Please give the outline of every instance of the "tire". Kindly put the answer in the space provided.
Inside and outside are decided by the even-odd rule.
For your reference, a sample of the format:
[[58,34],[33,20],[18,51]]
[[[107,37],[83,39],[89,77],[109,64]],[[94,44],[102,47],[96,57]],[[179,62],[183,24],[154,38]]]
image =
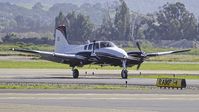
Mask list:
[[128,77],[128,71],[126,70],[122,70],[121,75],[122,79],[127,79]]
[[75,79],[79,77],[79,71],[76,69],[74,69],[73,72],[73,78],[75,78]]

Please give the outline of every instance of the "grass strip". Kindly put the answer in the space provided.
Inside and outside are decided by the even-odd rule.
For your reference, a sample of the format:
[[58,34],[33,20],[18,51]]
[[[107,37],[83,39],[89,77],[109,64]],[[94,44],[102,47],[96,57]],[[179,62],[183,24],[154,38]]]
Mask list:
[[39,69],[52,68],[57,69],[55,68],[59,69],[57,68],[62,69],[69,68],[69,66],[64,64],[54,63],[55,62],[41,61],[0,61],[0,68],[27,68],[32,69],[30,68],[35,69]]
[[176,76],[172,75],[137,75],[135,76],[130,76],[127,78],[147,78],[151,79],[164,78],[173,78],[186,79],[190,79],[199,80],[199,76],[197,75],[174,75]]
[[[69,65],[57,63],[45,61],[12,61],[0,61],[0,68],[19,68],[38,69],[51,69],[49,68],[56,69],[70,69]],[[199,70],[199,64],[185,63],[143,63],[140,69],[141,70],[189,70],[187,71],[195,70]],[[103,69],[112,70],[116,69],[120,70],[121,69],[120,67],[106,66],[102,67],[97,65],[87,65],[81,68],[80,66],[80,69]],[[135,70],[136,67],[130,67],[129,70]]]
[[183,63],[145,63],[141,66],[140,70],[189,70],[187,71],[192,70],[197,70],[195,71],[199,70],[199,64],[185,63],[187,64]]
[[141,86],[130,85],[126,86],[125,84],[123,85],[96,85],[80,84],[45,84],[39,83],[35,84],[31,83],[3,83],[4,84],[0,84],[0,89],[105,89],[116,90],[121,89],[138,90],[142,90],[147,89],[147,87]]

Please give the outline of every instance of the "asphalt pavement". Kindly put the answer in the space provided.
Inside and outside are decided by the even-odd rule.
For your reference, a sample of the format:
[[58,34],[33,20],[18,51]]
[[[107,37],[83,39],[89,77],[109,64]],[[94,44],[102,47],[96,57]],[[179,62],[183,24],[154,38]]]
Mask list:
[[[63,84],[119,84],[117,85],[126,84],[132,85],[151,86],[155,86],[156,82],[156,79],[143,79],[139,78],[121,79],[120,72],[119,70],[80,70],[80,75],[79,79],[73,79],[71,74],[72,74],[71,70],[57,69],[0,69],[0,83],[36,83]],[[135,75],[141,75],[140,72],[144,73],[142,75],[148,75],[145,73],[154,74],[160,73],[162,74],[163,72],[172,75],[175,73],[182,73],[193,74],[197,75],[197,71],[151,71],[136,71],[132,70],[133,71],[129,71],[129,76]],[[199,80],[187,80],[187,86],[195,87],[199,87]]]
[[[80,70],[80,79],[72,79],[71,70],[55,69],[0,69],[0,83],[45,83],[78,84],[126,84],[126,80],[129,85],[137,85],[146,87],[147,88],[134,89],[130,90],[126,89],[106,90],[90,89],[77,90],[73,89],[63,90],[65,89],[51,90],[41,90],[35,89],[37,90],[24,89],[20,90],[16,89],[0,89],[0,112],[56,112],[54,111],[61,112],[121,112],[174,112],[198,112],[199,110],[198,106],[199,102],[199,80],[187,80],[188,87],[182,90],[172,89],[162,89],[155,87],[149,87],[155,85],[156,79],[121,79],[119,70]],[[170,73],[176,71],[140,71],[142,72],[155,72],[153,73],[165,72]],[[137,70],[135,74],[132,70],[129,75],[140,75]],[[185,73],[189,71],[181,71]]]
[[[121,93],[113,90],[109,90],[101,94],[98,89],[97,91],[94,90],[73,90],[73,92],[68,92],[69,90],[64,91],[50,90],[51,92],[44,90],[39,90],[35,91],[29,90],[17,90],[10,92],[9,93],[10,89],[9,91],[0,93],[0,111],[3,112],[14,112],[12,111],[19,112],[55,112],[53,111],[62,112],[94,112],[92,111],[99,112],[103,111],[108,112],[187,112],[187,111],[191,112],[195,112],[199,111],[198,105],[199,103],[199,94],[161,94],[155,93],[157,94],[147,93],[147,94],[143,92],[142,94],[137,92],[129,94],[127,90],[126,93]],[[173,91],[172,89],[168,91]]]

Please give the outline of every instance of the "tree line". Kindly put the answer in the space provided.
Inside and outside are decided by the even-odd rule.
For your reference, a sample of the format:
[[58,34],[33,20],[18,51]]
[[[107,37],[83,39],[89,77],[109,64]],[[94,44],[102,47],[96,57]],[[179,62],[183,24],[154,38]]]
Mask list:
[[199,24],[194,14],[190,12],[186,9],[185,5],[179,2],[173,3],[175,4],[168,3],[161,7],[156,13],[152,14],[142,15],[138,13],[134,12],[130,12],[128,7],[124,0],[119,0],[120,3],[113,13],[107,9],[103,19],[101,25],[97,27],[91,22],[88,16],[85,16],[79,13],[72,12],[64,16],[62,12],[59,13],[59,16],[56,17],[56,26],[63,24],[67,27],[67,32],[68,36],[72,41],[76,40],[77,41],[84,41],[88,39],[91,40],[108,40],[129,41],[133,41],[139,39],[144,39],[152,41],[165,40],[179,40],[183,39],[192,40],[199,40]]
[[[124,0],[119,0],[119,3],[113,7],[109,7],[103,8],[97,5],[96,4],[92,6],[87,4],[80,6],[86,10],[94,9],[90,12],[96,12],[98,15],[98,11],[103,11],[103,18],[101,18],[101,24],[96,24],[91,17],[85,14],[84,11],[71,11],[65,10],[67,6],[70,9],[77,9],[78,7],[74,5],[64,4],[56,4],[48,10],[56,14],[58,10],[57,7],[61,8],[62,10],[55,19],[55,22],[41,22],[43,21],[37,22],[31,22],[31,18],[30,20],[21,16],[15,16],[16,23],[21,27],[14,29],[24,31],[32,29],[38,30],[43,29],[42,31],[51,29],[52,23],[55,23],[55,28],[60,25],[65,25],[66,27],[67,36],[71,42],[78,42],[76,43],[84,42],[87,40],[99,40],[122,41],[149,40],[149,41],[170,40],[179,40],[183,39],[190,40],[199,40],[199,24],[196,18],[193,13],[192,13],[187,10],[185,5],[179,2],[173,3],[167,3],[161,7],[160,7],[158,11],[151,14],[147,14],[145,15],[134,12],[130,10]],[[29,39],[15,39],[15,36],[8,34],[2,39],[5,43],[10,41],[12,42],[19,41],[26,42],[31,41],[28,43],[36,43],[40,39],[33,38]],[[31,8],[37,13],[44,13],[46,20],[49,20],[46,15],[41,3],[37,3]],[[43,36],[44,39],[40,38],[42,42],[47,42],[47,44],[52,44],[53,39],[49,39]],[[25,21],[29,20],[29,22]],[[37,27],[40,26],[40,28]]]
[[54,19],[59,13],[59,11],[63,11],[64,14],[68,14],[70,12],[74,11],[81,12],[82,14],[90,16],[90,20],[94,23],[95,21],[95,24],[100,24],[102,19],[101,20],[101,16],[103,13],[104,8],[99,4],[91,4],[85,3],[79,6],[74,4],[68,3],[57,3],[47,9],[45,9],[44,5],[39,2],[28,8],[21,7],[17,5],[9,3],[10,2],[4,3],[0,3],[0,33],[5,33],[14,32],[18,33],[29,32],[36,32],[40,33],[50,31],[52,31],[53,28],[55,23]]

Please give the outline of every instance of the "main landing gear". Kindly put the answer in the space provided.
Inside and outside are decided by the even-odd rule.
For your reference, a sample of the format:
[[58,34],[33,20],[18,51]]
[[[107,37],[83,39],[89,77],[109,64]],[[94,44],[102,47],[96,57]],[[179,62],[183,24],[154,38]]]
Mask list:
[[75,79],[79,77],[79,73],[78,69],[76,69],[72,68],[73,75],[73,79],[74,77]]

